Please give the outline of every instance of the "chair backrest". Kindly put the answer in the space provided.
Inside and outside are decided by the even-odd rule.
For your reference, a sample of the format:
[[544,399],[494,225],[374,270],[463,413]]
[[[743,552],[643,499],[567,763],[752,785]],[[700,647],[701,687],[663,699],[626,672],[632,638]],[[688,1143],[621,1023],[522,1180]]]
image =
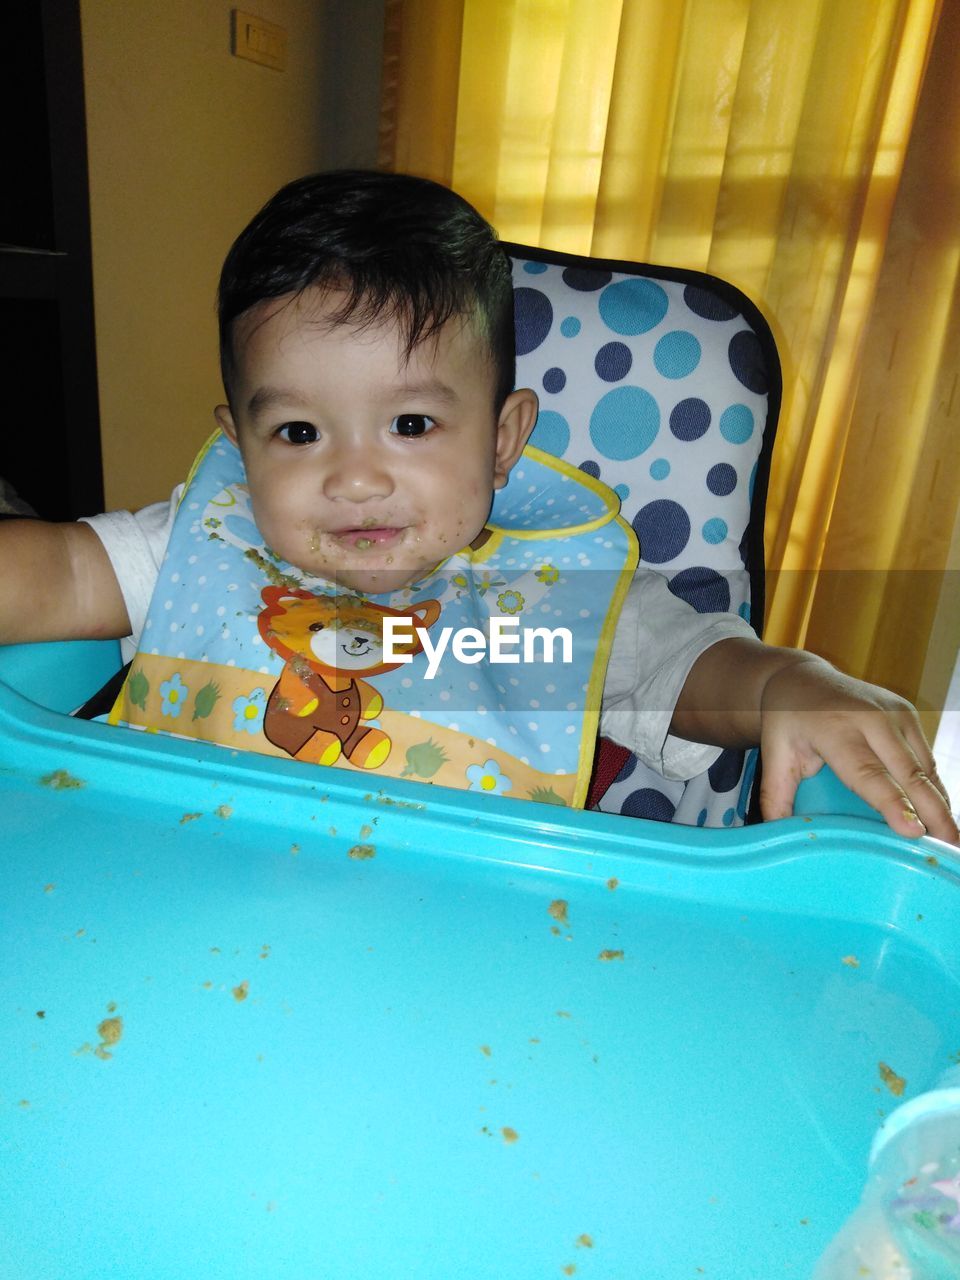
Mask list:
[[[764,599],[763,525],[769,465],[781,400],[781,368],[770,328],[754,304],[733,285],[703,273],[624,262],[611,262],[506,243],[513,265],[517,327],[517,383],[538,391],[542,411],[531,442],[604,481],[621,496],[622,513],[639,535],[641,568],[665,575],[671,591],[701,612],[738,612],[761,634]],[[736,825],[746,818],[756,753],[726,751],[704,776],[682,783],[665,779],[631,757],[598,806],[603,810],[698,825]]]

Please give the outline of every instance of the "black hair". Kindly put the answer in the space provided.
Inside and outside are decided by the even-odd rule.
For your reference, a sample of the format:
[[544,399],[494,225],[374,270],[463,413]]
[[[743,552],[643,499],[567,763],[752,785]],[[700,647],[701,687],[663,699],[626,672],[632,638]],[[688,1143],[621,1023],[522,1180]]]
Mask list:
[[386,318],[398,323],[407,356],[456,316],[469,321],[488,348],[495,375],[495,409],[498,413],[516,380],[513,294],[509,261],[491,225],[461,196],[432,181],[407,175],[360,170],[341,170],[305,176],[284,186],[251,221],[232,246],[223,264],[218,293],[221,368],[228,399],[236,370],[232,331],[235,320],[258,303],[315,288],[345,292],[345,300],[332,318],[334,323],[370,324]]

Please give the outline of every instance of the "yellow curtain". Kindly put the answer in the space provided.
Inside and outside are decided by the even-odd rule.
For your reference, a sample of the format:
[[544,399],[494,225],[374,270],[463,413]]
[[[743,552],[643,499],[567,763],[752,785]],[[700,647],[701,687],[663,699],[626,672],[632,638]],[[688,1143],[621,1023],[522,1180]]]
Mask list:
[[956,298],[960,247],[960,0],[389,0],[380,164],[447,182],[476,204],[506,239],[574,252],[698,268],[732,280],[757,302],[773,325],[784,365],[785,395],[768,503],[768,640],[809,647],[857,675],[894,687],[919,704],[932,734],[956,654],[960,609],[948,584],[960,492],[960,453],[951,439],[960,353]]

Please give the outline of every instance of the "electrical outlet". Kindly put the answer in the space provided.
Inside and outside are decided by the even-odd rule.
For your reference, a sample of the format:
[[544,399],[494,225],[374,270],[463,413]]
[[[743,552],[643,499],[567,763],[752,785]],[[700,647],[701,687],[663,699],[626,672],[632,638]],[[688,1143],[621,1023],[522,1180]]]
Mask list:
[[232,12],[232,51],[234,55],[277,70],[284,70],[286,65],[287,35],[285,28],[235,8]]

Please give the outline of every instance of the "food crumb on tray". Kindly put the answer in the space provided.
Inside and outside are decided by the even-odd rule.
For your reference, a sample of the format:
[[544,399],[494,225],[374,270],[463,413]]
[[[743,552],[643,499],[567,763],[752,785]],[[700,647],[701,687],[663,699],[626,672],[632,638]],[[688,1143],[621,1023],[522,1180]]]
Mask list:
[[96,1056],[106,1059],[112,1056],[110,1050],[121,1040],[123,1033],[123,1020],[119,1017],[109,1017],[100,1022],[97,1029],[101,1042],[94,1050]]
[[551,902],[547,909],[549,916],[564,926],[569,926],[568,909],[568,902],[562,899],[558,899]]
[[84,781],[70,774],[67,770],[58,769],[40,778],[40,783],[52,789],[78,789],[85,786]]
[[906,1080],[897,1074],[893,1069],[883,1062],[879,1062],[878,1067],[881,1078],[891,1093],[898,1097],[902,1095],[906,1086]]

